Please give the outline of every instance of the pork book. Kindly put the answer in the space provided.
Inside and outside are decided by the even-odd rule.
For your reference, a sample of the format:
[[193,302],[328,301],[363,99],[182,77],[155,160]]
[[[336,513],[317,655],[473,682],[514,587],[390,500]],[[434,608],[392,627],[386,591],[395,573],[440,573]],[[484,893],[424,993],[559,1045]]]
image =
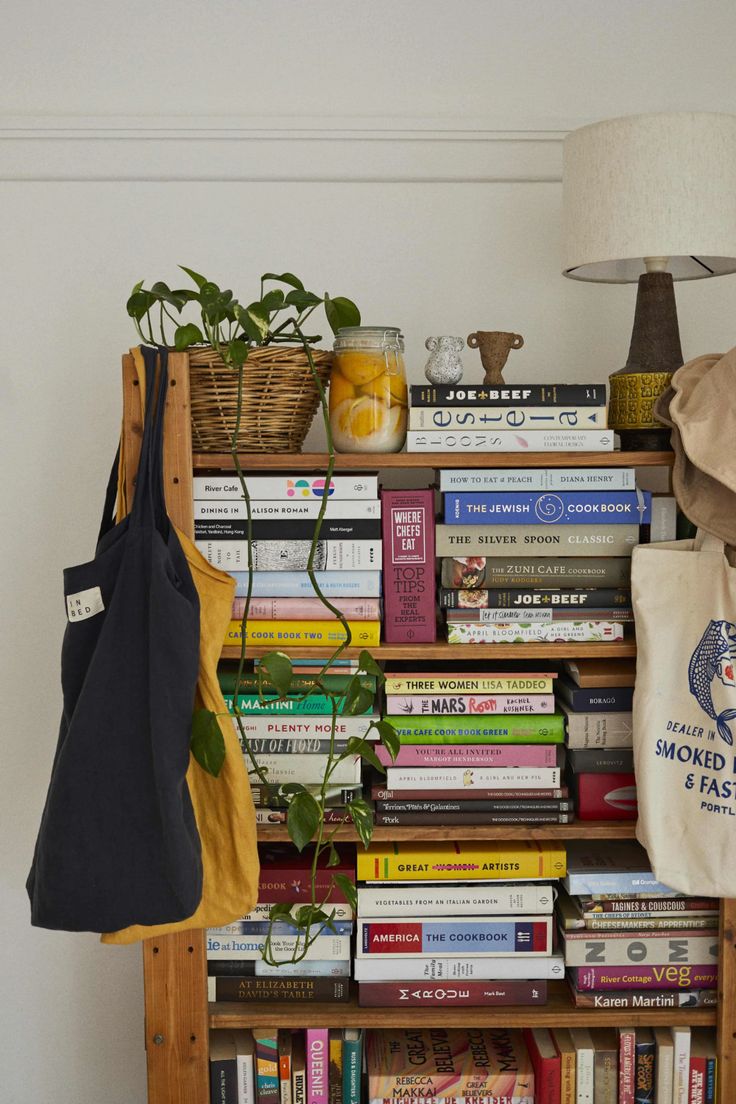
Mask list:
[[485,1104],[534,1104],[534,1076],[530,1059],[520,1031],[500,1029],[442,1029],[423,1030],[418,1028],[395,1031],[372,1031],[368,1033],[367,1058],[369,1104],[422,1104],[450,1098],[455,1104],[482,1099]]
[[383,578],[384,598],[384,633],[388,643],[432,643],[436,640],[435,587],[434,490],[383,490],[382,495]]

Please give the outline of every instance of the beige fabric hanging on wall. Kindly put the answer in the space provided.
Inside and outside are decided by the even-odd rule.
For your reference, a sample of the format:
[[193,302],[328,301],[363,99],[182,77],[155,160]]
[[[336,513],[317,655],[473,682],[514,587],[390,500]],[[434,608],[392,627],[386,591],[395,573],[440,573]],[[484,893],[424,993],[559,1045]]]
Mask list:
[[[200,661],[195,708],[203,707],[221,715],[220,726],[226,746],[225,760],[218,778],[213,778],[191,758],[187,778],[202,847],[203,887],[201,903],[190,919],[176,923],[146,927],[138,925],[100,936],[103,943],[125,944],[153,936],[186,929],[220,926],[240,918],[252,909],[257,900],[259,869],[254,806],[245,761],[217,680],[217,664],[231,614],[235,583],[232,577],[208,563],[189,538],[177,530],[200,600]],[[145,374],[140,350],[133,349],[141,395],[145,395]],[[128,508],[122,479],[118,488],[118,518],[124,516]],[[121,454],[120,470],[124,472],[124,459]]]

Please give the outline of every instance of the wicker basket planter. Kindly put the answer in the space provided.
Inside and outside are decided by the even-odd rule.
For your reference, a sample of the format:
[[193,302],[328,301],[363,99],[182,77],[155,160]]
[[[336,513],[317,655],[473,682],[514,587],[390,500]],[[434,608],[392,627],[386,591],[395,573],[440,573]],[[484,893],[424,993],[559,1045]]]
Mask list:
[[[238,452],[247,453],[299,452],[319,406],[319,396],[304,349],[277,345],[252,349],[243,369],[243,399],[238,438]],[[189,349],[190,390],[193,448],[199,452],[230,452],[236,424],[238,389],[238,373],[227,366],[211,347]],[[333,356],[332,352],[315,349],[311,354],[322,385],[328,385]]]

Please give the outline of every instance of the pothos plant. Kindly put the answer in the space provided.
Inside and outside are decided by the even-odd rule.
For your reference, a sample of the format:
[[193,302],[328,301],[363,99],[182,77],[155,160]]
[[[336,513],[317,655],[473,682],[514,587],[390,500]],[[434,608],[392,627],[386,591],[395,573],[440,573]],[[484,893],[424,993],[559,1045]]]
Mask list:
[[[332,930],[335,914],[332,898],[339,891],[355,910],[357,902],[354,884],[341,873],[333,873],[327,893],[319,901],[316,889],[318,867],[335,867],[340,860],[334,842],[338,827],[324,822],[331,779],[340,761],[357,756],[380,771],[384,770],[371,743],[364,737],[350,739],[342,752],[335,747],[336,722],[339,716],[358,716],[373,709],[385,674],[368,651],[361,651],[357,669],[344,690],[335,690],[323,680],[325,673],[351,643],[350,627],[340,610],[322,593],[313,567],[328,496],[322,495],[306,568],[315,595],[343,627],[345,639],[324,662],[322,669],[293,694],[293,663],[284,652],[274,651],[262,656],[257,668],[257,692],[260,701],[303,700],[316,692],[329,699],[331,718],[329,746],[323,777],[317,788],[297,783],[273,786],[252,749],[239,707],[247,659],[247,625],[253,585],[252,518],[251,501],[238,450],[244,395],[244,367],[252,349],[279,343],[298,344],[303,348],[319,398],[327,445],[326,488],[330,485],[336,463],[325,391],[315,368],[311,350],[321,336],[305,333],[305,323],[320,305],[334,334],[340,327],[359,324],[361,315],[352,300],[309,292],[293,273],[266,273],[260,280],[260,297],[244,306],[232,294],[191,269],[181,266],[195,287],[173,290],[160,281],[145,289],[142,281],[134,286],[126,306],[142,342],[183,351],[197,344],[210,344],[238,377],[237,404],[231,440],[231,455],[246,506],[248,585],[241,628],[241,647],[233,694],[232,712],[251,773],[287,806],[287,834],[300,852],[313,840],[309,900],[295,910],[290,904],[273,905],[262,958],[272,966],[301,961],[324,926]],[[217,713],[201,708],[193,717],[191,752],[202,768],[217,777],[224,761],[225,747]],[[363,798],[355,798],[345,806],[360,840],[367,848],[373,834],[373,810]],[[297,937],[291,957],[278,959],[273,950],[273,924],[287,920]],[[398,750],[399,737],[391,724],[381,719],[370,719],[365,736],[374,728],[393,760]]]

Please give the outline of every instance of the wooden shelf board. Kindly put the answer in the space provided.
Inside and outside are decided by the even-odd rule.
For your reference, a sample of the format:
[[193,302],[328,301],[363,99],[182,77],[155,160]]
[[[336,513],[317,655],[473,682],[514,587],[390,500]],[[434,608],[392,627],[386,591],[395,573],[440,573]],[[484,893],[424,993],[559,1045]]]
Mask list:
[[[477,660],[542,659],[632,657],[636,655],[636,642],[632,639],[612,642],[522,643],[480,644],[465,645],[442,642],[421,644],[391,644],[383,643],[367,649],[375,659],[413,660],[452,660],[462,662],[473,662]],[[248,645],[247,657],[259,656],[283,648],[292,658],[320,656],[335,649],[326,647],[296,647],[285,644]],[[221,653],[221,659],[240,659],[240,648],[236,646],[224,646]],[[359,647],[349,647],[340,654],[346,658],[358,656],[363,649]]]
[[[481,453],[476,452],[448,453],[410,453],[362,454],[340,453],[336,455],[335,471],[375,471],[393,468],[403,469],[472,468],[606,467],[673,466],[674,454],[669,451],[636,452],[617,451],[613,452],[598,452]],[[247,471],[324,471],[330,459],[326,453],[272,454],[240,454],[239,459],[242,468]],[[193,466],[195,471],[233,471],[235,466],[229,453],[193,453]]]
[[282,1027],[303,1028],[306,1023],[314,1027],[336,1027],[410,1028],[420,1023],[424,1027],[618,1026],[624,1022],[630,1026],[711,1025],[716,1024],[716,1009],[601,1009],[575,1008],[564,981],[549,982],[549,1000],[545,1006],[441,1007],[359,1007],[356,1000],[344,1003],[316,1003],[282,1004],[274,1002],[242,1003],[225,1002],[209,1004],[210,1028]]
[[[435,825],[387,826],[375,826],[372,840],[397,842],[401,841],[462,839],[467,840],[500,840],[523,839],[546,840],[597,839],[635,839],[636,821],[578,821],[570,824],[461,825],[439,826]],[[258,838],[259,842],[290,842],[285,825],[258,825]],[[358,837],[352,825],[340,825],[335,830],[334,839],[341,841],[358,842]]]

